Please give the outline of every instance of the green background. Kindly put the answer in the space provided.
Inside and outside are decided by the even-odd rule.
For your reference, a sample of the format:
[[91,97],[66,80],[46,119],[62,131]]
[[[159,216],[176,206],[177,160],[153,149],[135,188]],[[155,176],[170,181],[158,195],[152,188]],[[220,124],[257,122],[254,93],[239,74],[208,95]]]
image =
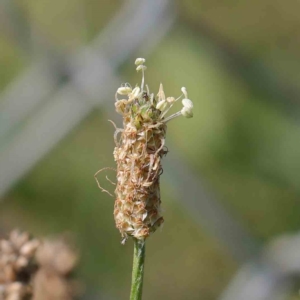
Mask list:
[[[178,96],[182,86],[186,86],[190,97],[194,103],[194,119],[177,118],[168,125],[167,146],[169,141],[181,158],[200,179],[208,191],[246,228],[256,241],[262,244],[281,234],[297,231],[300,225],[299,210],[300,133],[299,120],[300,38],[299,1],[278,1],[260,0],[246,1],[187,0],[174,2],[178,16],[172,28],[147,59],[146,81],[155,94],[161,81],[168,96]],[[2,199],[0,213],[0,224],[4,232],[16,227],[41,236],[69,231],[74,232],[81,255],[81,262],[76,275],[86,284],[88,293],[98,293],[100,299],[127,299],[130,289],[132,250],[131,240],[124,247],[120,243],[120,236],[113,223],[113,200],[97,188],[93,175],[101,167],[115,167],[113,156],[113,128],[107,119],[121,123],[119,115],[96,108],[86,119],[69,134],[12,189]],[[162,174],[161,188],[165,225],[147,241],[147,253],[144,289],[144,299],[216,299],[234,276],[241,263],[200,221],[193,219],[182,198],[178,199],[171,182],[167,182]],[[123,1],[61,0],[25,0],[14,2],[35,27],[46,36],[53,48],[67,55],[81,45],[87,44],[102,30],[121,7]],[[23,41],[13,39],[3,31],[0,35],[0,86],[3,91],[33,60],[19,44]],[[140,82],[140,75],[135,72],[133,63],[137,53],[118,71],[120,75],[133,85]],[[297,299],[295,287],[295,294],[286,299]],[[113,192],[113,187],[103,184]],[[110,104],[114,106],[114,94]],[[109,178],[116,176],[112,171]],[[191,196],[186,189],[186,197]]]

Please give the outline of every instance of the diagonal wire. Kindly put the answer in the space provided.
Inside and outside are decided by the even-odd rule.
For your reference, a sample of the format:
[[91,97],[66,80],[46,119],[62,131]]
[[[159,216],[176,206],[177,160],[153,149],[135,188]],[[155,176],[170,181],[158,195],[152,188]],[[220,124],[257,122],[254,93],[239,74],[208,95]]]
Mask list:
[[2,95],[2,98],[0,104],[0,135],[1,147],[7,142],[17,128],[36,107],[44,102],[55,90],[59,82],[59,77],[53,65],[49,60],[43,60],[34,63],[6,89]]
[[300,232],[293,234],[285,234],[274,239],[265,247],[260,256],[253,260],[242,266],[226,289],[219,298],[221,300],[275,300],[282,300],[287,299],[287,295],[293,291],[294,287],[294,283],[298,280],[300,273],[300,254],[299,250],[300,244]]
[[[204,186],[204,180],[200,178],[198,174],[194,174],[190,168],[181,160],[176,152],[172,150],[168,154],[165,159],[164,165],[167,165],[164,169],[164,174],[166,174],[166,179],[174,190],[179,199],[181,199],[185,206],[194,218],[196,222],[205,227],[225,245],[235,259],[240,262],[246,261],[257,255],[260,250],[261,246],[251,235],[243,225],[243,221],[232,217],[217,200],[216,202],[214,195],[206,190]],[[171,149],[176,149],[176,147],[169,145]]]

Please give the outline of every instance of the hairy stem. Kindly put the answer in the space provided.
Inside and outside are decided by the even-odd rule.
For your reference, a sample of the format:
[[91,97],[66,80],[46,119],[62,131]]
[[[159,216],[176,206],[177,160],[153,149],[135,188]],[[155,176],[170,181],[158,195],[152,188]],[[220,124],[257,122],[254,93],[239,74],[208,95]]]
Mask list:
[[130,300],[141,300],[142,298],[143,279],[144,273],[145,251],[145,240],[144,240],[133,238],[134,242],[134,252],[133,263],[132,278],[131,291]]

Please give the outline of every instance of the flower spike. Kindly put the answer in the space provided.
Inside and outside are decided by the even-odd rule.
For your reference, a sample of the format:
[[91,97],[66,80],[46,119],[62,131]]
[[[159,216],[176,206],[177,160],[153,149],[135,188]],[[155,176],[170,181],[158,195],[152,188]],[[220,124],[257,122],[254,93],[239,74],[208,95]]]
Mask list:
[[[156,97],[149,90],[147,84],[144,92],[144,71],[146,70],[145,59],[139,57],[135,62],[137,72],[142,70],[142,80],[141,85],[132,89],[129,84],[125,84],[117,89],[117,94],[124,96],[124,98],[115,102],[116,111],[123,116],[124,129],[117,128],[115,135],[116,146],[114,152],[114,157],[117,164],[117,181],[115,193],[116,197],[114,209],[114,215],[116,226],[121,233],[123,242],[129,237],[133,237],[139,240],[143,240],[153,233],[164,222],[161,212],[160,204],[161,205],[159,180],[162,173],[162,158],[167,152],[164,147],[166,135],[166,123],[175,118],[181,116],[188,118],[193,117],[193,102],[187,98],[187,91],[185,87],[181,88],[182,93],[178,98],[172,97],[166,97],[162,84],[160,84],[158,93]],[[176,113],[167,117],[165,117],[169,109],[181,98],[183,107]],[[121,138],[116,139],[119,133]]]

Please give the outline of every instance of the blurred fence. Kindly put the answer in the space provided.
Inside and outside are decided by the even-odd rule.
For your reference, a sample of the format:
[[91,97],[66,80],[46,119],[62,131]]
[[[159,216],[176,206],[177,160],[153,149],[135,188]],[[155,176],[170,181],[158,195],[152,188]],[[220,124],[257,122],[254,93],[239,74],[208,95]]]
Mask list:
[[[70,58],[53,51],[51,45],[43,46],[37,59],[33,56],[31,66],[13,82],[8,87],[1,95],[0,104],[0,167],[1,171],[0,196],[4,195],[13,185],[29,171],[69,132],[77,125],[94,109],[101,108],[110,110],[114,107],[106,101],[123,80],[117,77],[117,69],[136,53],[148,56],[172,27],[176,18],[176,12],[173,2],[168,0],[136,1],[131,0],[126,2],[107,26],[99,34],[91,44],[79,49]],[[300,270],[298,255],[291,255],[292,261],[283,261],[284,268],[275,268],[269,252],[265,253],[263,258],[260,257],[261,248],[259,244],[244,228],[241,222],[232,217],[212,195],[204,190],[202,180],[190,170],[188,165],[180,159],[174,148],[166,159],[165,177],[171,183],[182,203],[198,223],[205,226],[213,234],[229,249],[232,255],[242,263],[252,261],[241,268],[233,282],[221,297],[222,300],[235,299],[281,299],[291,287],[293,276],[286,276],[297,274]],[[0,16],[5,16],[0,24],[24,51],[30,52],[30,40],[25,38],[30,36],[28,20],[22,15],[13,1],[2,1],[0,8]],[[293,251],[298,244],[298,237],[291,237],[288,243],[283,247],[276,248],[276,257],[281,257],[287,251]],[[190,194],[195,196],[186,199],[183,191],[187,188],[190,190]],[[295,264],[299,268],[288,268],[288,264]]]
[[[175,11],[169,2],[157,0],[150,3],[146,1],[134,1],[126,2],[124,6],[110,23],[89,46],[78,50],[76,54],[70,58],[65,58],[58,55],[47,55],[43,59],[33,63],[29,70],[9,86],[0,103],[0,118],[2,125],[0,131],[1,146],[0,165],[5,174],[0,183],[0,195],[5,193],[15,182],[23,176],[73,128],[86,117],[91,110],[101,106],[109,110],[113,107],[110,102],[105,104],[105,99],[109,99],[122,80],[116,77],[116,71],[121,64],[125,62],[132,53],[138,52],[147,55],[167,32],[175,20]],[[175,182],[179,191],[183,191],[186,186],[194,190],[195,200],[190,199],[190,208],[193,212],[197,211],[200,215],[195,216],[197,220],[207,220],[208,229],[212,229],[232,251],[235,257],[242,259],[250,256],[252,240],[241,228],[225,211],[221,206],[208,197],[199,186],[199,179],[195,180],[188,167],[182,163],[172,150],[174,158],[167,169],[183,170],[178,177],[174,177],[176,173],[171,171],[166,173],[167,178],[174,174],[170,181]],[[29,119],[24,126],[22,120]],[[182,178],[190,178],[185,183]],[[59,80],[64,75],[63,83]],[[151,11],[152,18],[147,17]],[[184,169],[186,174],[182,174]]]

